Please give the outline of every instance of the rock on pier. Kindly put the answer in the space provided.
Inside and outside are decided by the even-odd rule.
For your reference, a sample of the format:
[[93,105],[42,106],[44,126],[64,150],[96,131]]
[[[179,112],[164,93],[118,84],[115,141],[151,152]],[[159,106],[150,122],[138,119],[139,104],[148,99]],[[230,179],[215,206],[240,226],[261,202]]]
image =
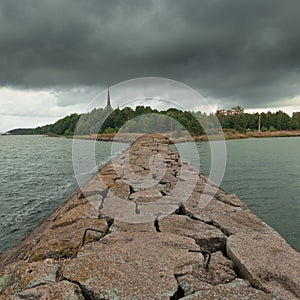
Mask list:
[[[96,176],[35,228],[32,233],[0,257],[0,299],[115,299],[150,299],[300,299],[300,255],[274,230],[253,214],[236,195],[230,195],[214,185],[191,164],[172,151],[164,138],[152,135],[141,138],[114,160],[102,168]],[[201,203],[203,195],[211,198],[205,206]],[[148,178],[147,185],[142,182],[142,178]]]

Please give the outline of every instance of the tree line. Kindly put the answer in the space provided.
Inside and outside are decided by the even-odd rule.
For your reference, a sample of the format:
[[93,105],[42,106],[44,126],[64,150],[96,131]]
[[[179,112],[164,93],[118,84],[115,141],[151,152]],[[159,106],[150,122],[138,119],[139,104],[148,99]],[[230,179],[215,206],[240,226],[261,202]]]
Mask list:
[[[37,134],[51,133],[59,135],[83,135],[107,133],[112,133],[120,131],[127,132],[137,132],[148,133],[173,131],[179,133],[187,128],[191,135],[200,135],[204,133],[204,130],[196,118],[200,113],[195,114],[191,112],[183,111],[172,108],[163,111],[159,111],[148,106],[138,106],[134,109],[127,107],[120,109],[115,109],[115,110],[108,108],[93,109],[91,112],[83,114],[74,114],[65,117],[52,124],[35,128],[33,132]],[[211,128],[215,126],[212,120],[212,116],[203,115],[209,124],[211,122]]]
[[295,114],[291,117],[282,111],[250,114],[244,112],[244,109],[239,106],[225,110],[219,110],[214,114],[208,114],[200,112],[183,111],[173,108],[167,110],[159,111],[148,106],[138,106],[134,109],[127,107],[122,109],[100,108],[84,114],[72,114],[63,118],[52,124],[38,127],[32,130],[32,133],[37,134],[53,133],[59,135],[85,135],[103,133],[111,133],[120,131],[133,132],[173,132],[179,136],[185,129],[193,136],[204,134],[204,129],[212,129],[216,128],[231,129],[241,132],[249,130],[258,130],[260,126],[261,131],[292,130],[296,130],[300,129],[300,114]]
[[246,130],[258,130],[259,128],[263,131],[298,130],[300,129],[300,114],[294,114],[292,118],[287,114],[280,110],[274,113],[270,112],[264,113],[252,113],[254,114],[245,113],[243,108],[239,106],[226,110],[219,110],[215,113],[223,129],[234,129],[238,131],[242,132]]

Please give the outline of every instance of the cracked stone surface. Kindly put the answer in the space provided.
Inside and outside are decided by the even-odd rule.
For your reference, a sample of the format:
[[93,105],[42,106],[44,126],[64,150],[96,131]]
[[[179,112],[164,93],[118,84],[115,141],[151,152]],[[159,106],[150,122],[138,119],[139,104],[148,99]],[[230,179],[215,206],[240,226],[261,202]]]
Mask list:
[[140,198],[150,198],[151,201],[151,198],[161,198],[162,196],[162,194],[157,190],[142,190],[131,194],[129,198],[130,200],[134,200],[135,201]]
[[74,195],[69,198],[65,203],[60,206],[50,215],[43,220],[27,237],[23,239],[13,247],[1,255],[0,260],[0,270],[2,270],[8,265],[17,261],[28,260],[29,254],[33,247],[39,243],[42,236],[54,226],[55,222],[61,218],[67,213],[74,208],[83,204],[86,203],[85,199],[80,199],[79,195],[82,193],[78,190]]
[[62,270],[65,278],[69,280],[79,282],[90,294],[93,298],[97,299],[103,297],[103,299],[142,299],[170,299],[177,289],[178,285],[173,272],[175,268],[182,264],[193,264],[203,258],[201,254],[188,252],[189,249],[199,249],[194,240],[189,238],[175,235],[170,233],[144,232],[133,232],[125,234],[122,232],[113,232],[98,242],[84,248],[79,257],[66,262]]
[[83,300],[85,299],[81,292],[80,288],[78,285],[65,281],[56,283],[43,285],[35,287],[36,288],[27,289],[16,294],[13,294],[11,298],[6,298],[13,300],[34,299],[50,299],[73,300]]
[[207,270],[205,267],[204,262],[198,262],[190,267],[190,269],[185,271],[187,272],[182,275],[175,269],[175,275],[177,278],[178,283],[184,292],[184,295],[188,295],[201,290],[208,286],[221,284],[230,282],[234,280],[237,276],[233,269],[233,262],[230,260],[224,257],[222,253],[218,251],[219,252],[212,253],[211,262]]
[[291,248],[285,240],[275,231],[272,231],[264,234],[260,233],[239,233],[228,238],[227,245],[227,252],[229,256],[236,264],[244,277],[250,281],[255,287],[260,288],[278,295],[284,299],[300,299],[300,256],[298,252]]
[[243,209],[247,209],[247,206],[236,196],[238,195],[232,194],[221,194],[220,192],[220,194],[216,196],[217,200],[224,202],[224,203],[232,206],[241,207]]
[[161,219],[159,223],[160,230],[163,232],[170,232],[182,236],[186,236],[194,239],[199,246],[203,250],[207,250],[211,252],[225,249],[226,237],[219,229],[213,226],[204,223],[204,222],[193,220],[186,216],[182,215],[171,215]]
[[[53,224],[52,228],[55,228],[67,226],[73,223],[74,223],[80,219],[91,218],[98,218],[98,210],[96,209],[96,205],[94,205],[90,202],[87,201],[81,205],[79,205],[75,207],[67,212]],[[100,199],[97,199],[97,203],[100,203]]]
[[10,265],[7,269],[9,276],[9,282],[7,282],[7,287],[1,292],[1,278],[0,281],[0,291],[1,299],[5,300],[6,299],[54,299],[77,300],[81,300],[85,299],[81,292],[81,288],[77,285],[66,281],[62,281],[62,277],[59,277],[59,273],[58,271],[60,267],[58,262],[52,259],[48,259],[48,260],[36,262]]
[[[75,257],[82,239],[85,228],[93,228],[102,231],[103,235],[105,233],[108,227],[106,221],[102,219],[88,218],[84,219],[79,219],[75,222],[71,224],[66,226],[60,227],[46,231],[40,239],[38,243],[30,250],[28,254],[28,258],[32,261],[37,261],[49,258],[57,259]],[[90,242],[101,237],[101,233],[95,233],[91,232],[87,237],[87,242]]]
[[199,196],[193,194],[184,204],[184,208],[187,214],[192,217],[199,220],[209,223],[217,227],[223,231],[226,235],[230,235],[242,232],[246,233],[255,231],[256,232],[266,232],[270,231],[270,227],[269,227],[260,219],[253,214],[250,210],[226,204],[221,201],[217,200],[216,198],[212,198],[206,206],[202,208],[200,204]]
[[27,289],[35,287],[40,285],[45,284],[56,282],[57,273],[59,268],[58,263],[50,259],[45,262],[40,261],[38,262],[28,263],[23,265],[19,268],[17,270],[18,275],[20,284],[22,289]]
[[[68,299],[73,300],[116,299],[246,299],[300,299],[300,254],[291,248],[281,236],[252,213],[236,195],[227,193],[210,181],[194,167],[169,148],[168,140],[157,135],[145,136],[101,169],[97,175],[46,218],[25,238],[0,256],[0,299]],[[88,231],[85,244],[81,247],[83,234],[86,228],[98,229],[101,233]],[[211,261],[206,269],[208,254],[203,250],[211,252]]]
[[110,232],[151,232],[155,232],[156,230],[154,226],[153,222],[147,223],[132,223],[122,222],[117,220],[116,219],[110,228]]
[[276,298],[269,294],[263,293],[265,292],[250,287],[245,281],[240,279],[237,279],[227,284],[221,284],[214,286],[207,285],[203,286],[202,290],[194,293],[180,299],[185,300],[197,300],[201,299],[206,300],[225,300],[223,299],[229,300],[233,299],[244,300],[268,300],[272,299],[275,300]]

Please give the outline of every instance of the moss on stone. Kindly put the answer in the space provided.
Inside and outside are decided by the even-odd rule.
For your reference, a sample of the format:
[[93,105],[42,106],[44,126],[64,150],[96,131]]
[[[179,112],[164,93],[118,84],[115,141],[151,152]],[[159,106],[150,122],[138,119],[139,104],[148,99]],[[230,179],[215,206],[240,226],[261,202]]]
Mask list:
[[7,274],[3,275],[0,279],[0,294],[2,294],[3,290],[12,283],[12,275],[10,274]]

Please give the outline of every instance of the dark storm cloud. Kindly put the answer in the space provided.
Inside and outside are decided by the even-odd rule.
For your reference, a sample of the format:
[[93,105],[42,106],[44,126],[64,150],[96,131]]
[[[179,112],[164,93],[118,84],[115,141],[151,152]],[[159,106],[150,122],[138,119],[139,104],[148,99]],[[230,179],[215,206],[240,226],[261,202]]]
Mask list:
[[272,105],[279,105],[280,99],[299,95],[300,41],[300,2],[275,0],[231,1],[212,0],[202,1],[80,1],[71,0],[27,1],[0,0],[0,57],[1,61],[0,84],[33,87],[66,86],[87,85],[102,86],[107,82],[115,83],[135,77],[146,76],[160,76],[179,80],[201,90],[205,96],[222,99],[249,107]]

